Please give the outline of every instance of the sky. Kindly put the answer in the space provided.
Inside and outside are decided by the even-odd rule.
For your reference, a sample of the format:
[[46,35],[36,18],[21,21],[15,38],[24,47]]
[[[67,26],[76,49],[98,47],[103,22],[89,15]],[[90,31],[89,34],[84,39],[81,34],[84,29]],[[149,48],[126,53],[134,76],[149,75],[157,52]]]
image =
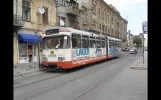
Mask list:
[[[142,23],[143,21],[147,21],[147,0],[103,0],[108,4],[112,4],[120,13],[122,17],[127,19],[128,21],[128,30],[131,30],[131,34],[138,35],[140,33],[142,33]],[[147,40],[147,36],[148,35],[144,35],[145,39]],[[146,41],[145,40],[145,45],[147,45],[147,41]]]

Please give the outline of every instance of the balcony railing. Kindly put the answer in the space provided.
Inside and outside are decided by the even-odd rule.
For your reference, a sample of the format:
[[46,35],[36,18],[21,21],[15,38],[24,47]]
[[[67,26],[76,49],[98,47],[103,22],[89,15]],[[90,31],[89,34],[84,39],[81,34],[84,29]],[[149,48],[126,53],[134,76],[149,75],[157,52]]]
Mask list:
[[67,6],[65,10],[68,15],[77,15],[78,13],[78,9],[74,6],[69,6],[68,8]]
[[22,20],[22,16],[15,14],[14,15],[13,22],[14,26],[22,27],[24,24],[24,22]]

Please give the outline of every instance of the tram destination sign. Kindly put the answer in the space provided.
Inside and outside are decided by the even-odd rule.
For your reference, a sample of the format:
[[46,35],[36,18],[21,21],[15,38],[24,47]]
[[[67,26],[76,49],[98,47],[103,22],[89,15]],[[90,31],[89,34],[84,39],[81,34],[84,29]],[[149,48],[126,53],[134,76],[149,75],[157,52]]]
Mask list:
[[46,30],[46,35],[57,34],[59,33],[59,29],[53,29],[49,30]]

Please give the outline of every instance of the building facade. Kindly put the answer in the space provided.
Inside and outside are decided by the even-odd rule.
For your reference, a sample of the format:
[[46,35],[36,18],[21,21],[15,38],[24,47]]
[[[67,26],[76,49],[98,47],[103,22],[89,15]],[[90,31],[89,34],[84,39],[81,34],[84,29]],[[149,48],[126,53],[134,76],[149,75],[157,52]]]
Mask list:
[[98,31],[104,34],[112,36],[123,39],[125,39],[125,33],[127,36],[127,27],[128,21],[121,16],[117,9],[110,4],[108,4],[103,0],[90,0],[90,5],[88,6],[92,8],[88,8],[93,10],[92,11],[89,16],[92,19],[91,24],[91,29],[94,30]]
[[[56,22],[56,12],[55,1],[53,0],[14,0],[14,15],[18,15],[22,18],[20,19],[23,23],[19,29],[14,32],[14,54],[14,75],[16,75],[32,71],[39,70],[39,66],[41,61],[41,56],[40,52],[39,47],[41,47],[41,40],[39,36],[43,35],[42,34],[42,30],[48,27],[50,27],[55,26]],[[44,9],[44,13],[41,14],[39,8],[43,8]]]
[[99,32],[104,34],[107,35],[113,36],[121,39],[124,41],[126,41],[127,40],[125,35],[127,35],[127,27],[128,21],[121,16],[117,9],[110,4],[108,4],[103,0],[56,0],[57,8],[57,22],[60,27],[60,19],[64,21],[66,27],[71,27],[83,30],[91,30]]
[[57,16],[57,25],[60,26],[60,20],[63,20],[65,24],[64,26],[66,27],[70,27],[82,30],[88,29],[88,23],[87,19],[88,21],[87,17],[88,11],[87,13],[88,5],[88,0],[78,0],[80,1],[76,0],[56,0]]

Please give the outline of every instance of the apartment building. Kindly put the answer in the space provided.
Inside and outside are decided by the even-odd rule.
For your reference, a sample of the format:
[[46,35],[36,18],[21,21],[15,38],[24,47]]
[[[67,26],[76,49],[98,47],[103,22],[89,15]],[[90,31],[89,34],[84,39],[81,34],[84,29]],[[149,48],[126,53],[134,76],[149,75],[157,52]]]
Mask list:
[[89,5],[89,9],[92,9],[92,13],[88,13],[90,14],[88,15],[92,20],[90,24],[91,24],[91,29],[97,31],[98,31],[104,34],[112,36],[123,39],[125,39],[125,34],[127,34],[127,27],[128,21],[126,19],[122,18],[122,17],[119,12],[115,7],[110,4],[108,4],[103,0],[88,0],[90,1]]
[[88,6],[89,0],[56,0],[57,16],[57,25],[60,26],[60,20],[64,20],[62,21],[66,24],[63,26],[68,27],[70,27],[83,30],[88,29],[89,29],[89,25],[90,21],[88,21],[88,9],[89,11]]
[[[39,63],[41,59],[40,54],[39,47],[41,47],[41,41],[40,37],[42,33],[42,30],[48,27],[50,27],[55,26],[56,20],[56,12],[55,1],[53,0],[14,0],[14,21],[15,19],[14,26],[15,26],[14,29],[14,52],[13,50],[14,58],[14,65],[15,71],[14,69],[14,74],[19,74],[24,73],[29,71],[38,70],[39,68]],[[39,9],[43,10],[43,14],[42,12],[41,14]],[[19,25],[15,24],[18,23],[19,23]]]

